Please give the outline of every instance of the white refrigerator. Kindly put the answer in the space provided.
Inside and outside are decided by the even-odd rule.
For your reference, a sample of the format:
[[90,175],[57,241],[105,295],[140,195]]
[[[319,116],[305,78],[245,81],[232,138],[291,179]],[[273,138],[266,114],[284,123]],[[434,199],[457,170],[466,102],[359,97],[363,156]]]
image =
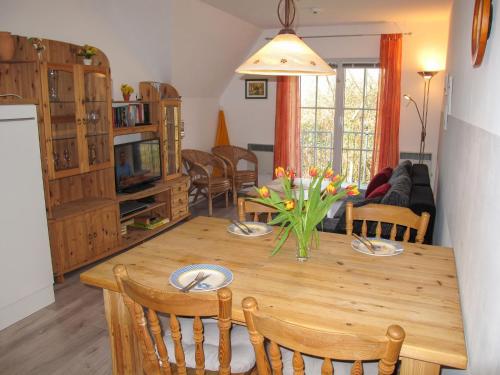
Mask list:
[[45,209],[36,109],[35,105],[0,105],[0,330],[54,302],[53,279],[47,222]]

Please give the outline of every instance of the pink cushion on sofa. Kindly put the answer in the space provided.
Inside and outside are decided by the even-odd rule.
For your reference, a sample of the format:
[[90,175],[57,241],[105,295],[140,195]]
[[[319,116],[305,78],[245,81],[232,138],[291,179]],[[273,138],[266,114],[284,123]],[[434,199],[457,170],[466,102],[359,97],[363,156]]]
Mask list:
[[387,183],[384,183],[371,192],[366,198],[368,199],[380,197],[384,196],[389,190],[391,188],[391,184]]

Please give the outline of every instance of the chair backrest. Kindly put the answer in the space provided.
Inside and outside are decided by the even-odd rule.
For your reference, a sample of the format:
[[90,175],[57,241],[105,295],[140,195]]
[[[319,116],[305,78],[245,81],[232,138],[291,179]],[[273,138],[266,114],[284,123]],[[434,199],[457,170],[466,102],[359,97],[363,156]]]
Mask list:
[[[257,301],[252,297],[247,297],[242,302],[245,318],[251,341],[256,355],[258,375],[281,375],[283,367],[279,345],[294,351],[292,363],[295,375],[304,375],[304,361],[301,353],[323,358],[321,370],[322,375],[333,375],[334,371],[332,360],[354,361],[351,374],[363,374],[362,361],[379,360],[378,368],[380,375],[386,375],[393,374],[405,336],[404,330],[399,326],[393,325],[388,328],[385,336],[379,337],[367,337],[348,334],[325,332],[289,323],[267,314],[258,309]],[[267,357],[263,339],[270,340],[269,351],[270,364]]]
[[181,328],[177,316],[194,317],[193,329],[194,333],[196,368],[196,375],[204,374],[205,360],[203,346],[204,335],[201,317],[218,316],[219,338],[219,374],[230,375],[231,346],[230,337],[232,302],[232,293],[228,288],[219,289],[216,294],[204,294],[173,292],[168,292],[148,287],[130,279],[125,265],[116,265],[113,270],[120,292],[132,318],[134,329],[138,339],[143,357],[143,367],[146,375],[171,375],[172,371],[157,312],[170,314],[170,329],[175,351],[174,355],[178,375],[183,375],[187,374],[184,351],[181,341]]
[[403,237],[403,241],[407,243],[410,238],[410,230],[414,228],[417,232],[414,242],[423,243],[429,222],[430,218],[429,213],[425,212],[420,216],[414,213],[408,208],[389,205],[377,204],[370,204],[359,207],[354,207],[352,202],[346,203],[346,230],[348,235],[352,235],[354,223],[354,221],[362,221],[361,234],[367,237],[367,222],[377,222],[376,227],[375,234],[378,239],[382,234],[382,224],[390,225],[390,240],[396,240],[398,226],[406,227]]
[[272,214],[278,212],[275,208],[262,204],[252,201],[242,197],[238,197],[238,217],[240,221],[246,221],[247,214],[251,215],[253,221],[259,221],[259,219],[262,214],[266,214],[266,222],[270,222],[272,219]]
[[229,145],[223,145],[219,146],[212,147],[212,152],[216,155],[230,162],[235,169],[240,159],[243,159],[257,164],[257,158],[255,154],[251,151],[241,147]]
[[200,174],[205,176],[208,174],[210,176],[215,168],[221,168],[224,172],[224,176],[227,176],[226,166],[223,160],[216,156],[210,153],[203,151],[199,150],[187,149],[183,149],[181,152],[182,159],[186,170],[190,176],[194,177]]

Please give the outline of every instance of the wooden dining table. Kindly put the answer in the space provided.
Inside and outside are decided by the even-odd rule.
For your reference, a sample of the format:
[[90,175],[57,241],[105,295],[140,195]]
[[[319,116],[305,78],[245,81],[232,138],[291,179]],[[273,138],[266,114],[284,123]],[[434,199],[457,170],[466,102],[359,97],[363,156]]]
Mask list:
[[441,366],[464,369],[468,366],[454,256],[452,248],[415,244],[404,244],[404,253],[390,257],[376,257],[354,251],[351,247],[352,238],[344,235],[320,233],[320,247],[312,250],[310,258],[305,262],[297,262],[295,254],[295,240],[290,238],[276,256],[270,256],[276,239],[274,235],[251,238],[233,235],[227,231],[229,221],[219,218],[197,217],[153,239],[108,260],[81,274],[81,282],[103,289],[105,312],[109,330],[114,374],[142,374],[140,350],[132,327],[129,314],[118,291],[112,270],[117,263],[126,265],[131,277],[148,286],[171,291],[175,289],[169,284],[169,277],[174,270],[187,265],[205,263],[223,265],[232,271],[234,278],[229,286],[233,294],[233,321],[238,324],[245,324],[241,303],[243,297],[252,296],[257,299],[260,308],[290,322],[325,331],[375,336],[384,336],[388,325],[399,324],[407,333],[401,352],[400,375],[416,374],[429,375],[439,374]]

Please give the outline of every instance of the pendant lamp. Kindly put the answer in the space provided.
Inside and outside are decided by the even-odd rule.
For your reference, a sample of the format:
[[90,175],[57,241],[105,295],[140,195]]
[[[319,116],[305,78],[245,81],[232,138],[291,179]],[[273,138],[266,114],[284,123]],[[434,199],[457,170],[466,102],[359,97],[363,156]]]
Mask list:
[[[335,71],[317,54],[298,37],[292,27],[296,12],[294,0],[280,0],[278,6],[278,19],[283,27],[277,36],[275,37],[240,66],[235,72],[242,74],[279,76],[324,75],[334,75]],[[284,17],[280,14],[283,9]]]

